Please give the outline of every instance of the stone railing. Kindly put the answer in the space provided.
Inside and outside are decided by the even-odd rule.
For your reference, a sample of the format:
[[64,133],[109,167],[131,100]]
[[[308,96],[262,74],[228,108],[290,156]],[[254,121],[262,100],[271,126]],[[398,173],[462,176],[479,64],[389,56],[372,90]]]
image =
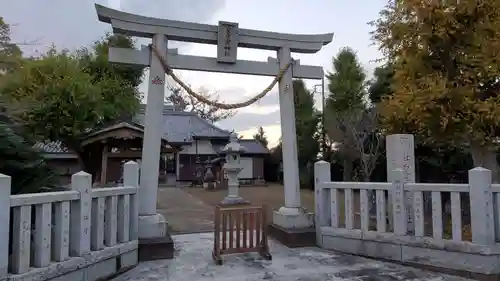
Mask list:
[[107,188],[93,189],[91,175],[81,171],[72,175],[71,190],[67,191],[17,195],[10,195],[10,177],[0,174],[0,221],[3,226],[0,230],[0,237],[3,237],[0,246],[0,280],[49,280],[59,278],[71,280],[95,280],[108,277],[137,264],[138,202],[138,178],[139,168],[137,163],[131,161],[124,165],[124,186]]
[[[315,164],[315,215],[318,243],[321,247],[347,253],[395,261],[430,268],[451,270],[460,273],[484,275],[495,275],[500,273],[500,243],[496,243],[500,237],[500,185],[491,184],[491,172],[483,168],[476,168],[469,171],[469,184],[404,183],[404,171],[400,169],[393,170],[393,182],[387,183],[359,182],[331,182],[329,162],[320,161]],[[430,193],[432,209],[431,214],[424,214],[424,193]],[[449,213],[443,210],[442,196],[449,197],[451,207]],[[464,223],[464,213],[470,214],[469,222]],[[376,216],[371,216],[370,208],[375,208]],[[387,216],[392,215],[392,221]]]

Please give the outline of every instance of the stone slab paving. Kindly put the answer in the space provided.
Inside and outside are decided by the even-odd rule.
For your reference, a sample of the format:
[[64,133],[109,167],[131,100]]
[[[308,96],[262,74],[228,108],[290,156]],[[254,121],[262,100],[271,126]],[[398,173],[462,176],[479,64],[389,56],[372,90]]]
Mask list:
[[270,241],[272,261],[263,260],[258,255],[253,253],[224,256],[224,265],[220,266],[215,265],[211,256],[213,237],[212,233],[173,235],[176,248],[176,257],[172,260],[168,260],[140,263],[137,267],[112,280],[117,281],[204,281],[212,280],[225,281],[254,281],[258,280],[279,281],[330,281],[345,280],[368,281],[402,280],[425,281],[466,281],[467,279],[430,272],[344,254],[334,253],[316,248],[302,248],[290,249],[274,241]]
[[191,233],[213,231],[213,223],[214,209],[199,199],[188,193],[181,188],[169,187],[163,187],[158,189],[157,208],[159,213],[163,215],[168,223],[170,234]]

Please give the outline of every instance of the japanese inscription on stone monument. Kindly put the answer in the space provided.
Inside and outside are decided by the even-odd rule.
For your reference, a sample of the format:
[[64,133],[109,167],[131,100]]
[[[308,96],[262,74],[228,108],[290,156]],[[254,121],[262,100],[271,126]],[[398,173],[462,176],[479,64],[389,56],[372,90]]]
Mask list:
[[[413,140],[406,136],[402,136],[400,139],[400,146],[401,148],[400,153],[402,153],[402,161],[401,165],[404,173],[404,182],[415,182],[415,174],[413,164],[414,166],[413,159],[413,155],[409,155],[414,151]],[[405,197],[406,205],[407,223],[413,232],[413,194],[410,192],[406,192]]]

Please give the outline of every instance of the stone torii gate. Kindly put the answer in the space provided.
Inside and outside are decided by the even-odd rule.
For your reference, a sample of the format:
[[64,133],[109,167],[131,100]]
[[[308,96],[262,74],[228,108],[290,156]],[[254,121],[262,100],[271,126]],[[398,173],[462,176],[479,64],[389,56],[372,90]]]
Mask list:
[[[300,196],[294,104],[292,78],[321,79],[325,76],[322,67],[301,65],[299,61],[292,61],[291,53],[316,53],[325,45],[332,41],[333,34],[308,35],[288,34],[238,28],[238,23],[226,22],[219,22],[219,26],[154,18],[136,15],[115,10],[95,4],[99,20],[112,25],[114,32],[132,36],[152,38],[152,47],[158,51],[171,69],[189,70],[269,76],[276,76],[281,70],[286,69],[279,81],[279,96],[281,127],[283,147],[284,183],[285,206],[273,214],[273,222],[282,233],[296,233],[298,229],[310,228],[313,223],[313,215],[305,213],[301,207]],[[150,67],[149,83],[145,121],[140,187],[140,206],[139,237],[145,239],[167,236],[165,219],[156,212],[161,133],[161,124],[165,90],[165,70],[160,57],[155,55],[151,48],[144,48],[140,50],[117,48],[109,48],[109,58],[110,62]],[[217,58],[185,55],[178,54],[176,49],[167,49],[168,40],[217,45]],[[237,55],[238,47],[277,51],[277,59],[269,58],[267,62],[238,60]],[[286,67],[291,63],[291,67]]]

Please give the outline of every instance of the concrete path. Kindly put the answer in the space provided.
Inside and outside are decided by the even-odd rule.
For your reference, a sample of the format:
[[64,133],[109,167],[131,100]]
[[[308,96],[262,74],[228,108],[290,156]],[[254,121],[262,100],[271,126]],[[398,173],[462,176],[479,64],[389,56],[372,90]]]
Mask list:
[[224,256],[224,265],[220,266],[215,265],[211,256],[211,250],[213,246],[213,233],[199,233],[173,236],[176,248],[176,257],[172,260],[167,260],[141,263],[135,268],[112,280],[115,281],[206,281],[210,280],[229,281],[255,281],[259,280],[280,281],[320,281],[333,280],[382,281],[387,280],[439,281],[466,281],[467,279],[419,270],[394,264],[367,259],[344,254],[334,253],[316,248],[302,248],[290,249],[274,241],[270,241],[273,261],[262,260],[257,254],[241,254]]
[[158,199],[157,204],[158,212],[164,216],[168,223],[170,233],[174,234],[187,233],[192,233],[213,231],[213,223],[214,209],[202,201],[186,192],[181,188],[170,187],[158,188]]

